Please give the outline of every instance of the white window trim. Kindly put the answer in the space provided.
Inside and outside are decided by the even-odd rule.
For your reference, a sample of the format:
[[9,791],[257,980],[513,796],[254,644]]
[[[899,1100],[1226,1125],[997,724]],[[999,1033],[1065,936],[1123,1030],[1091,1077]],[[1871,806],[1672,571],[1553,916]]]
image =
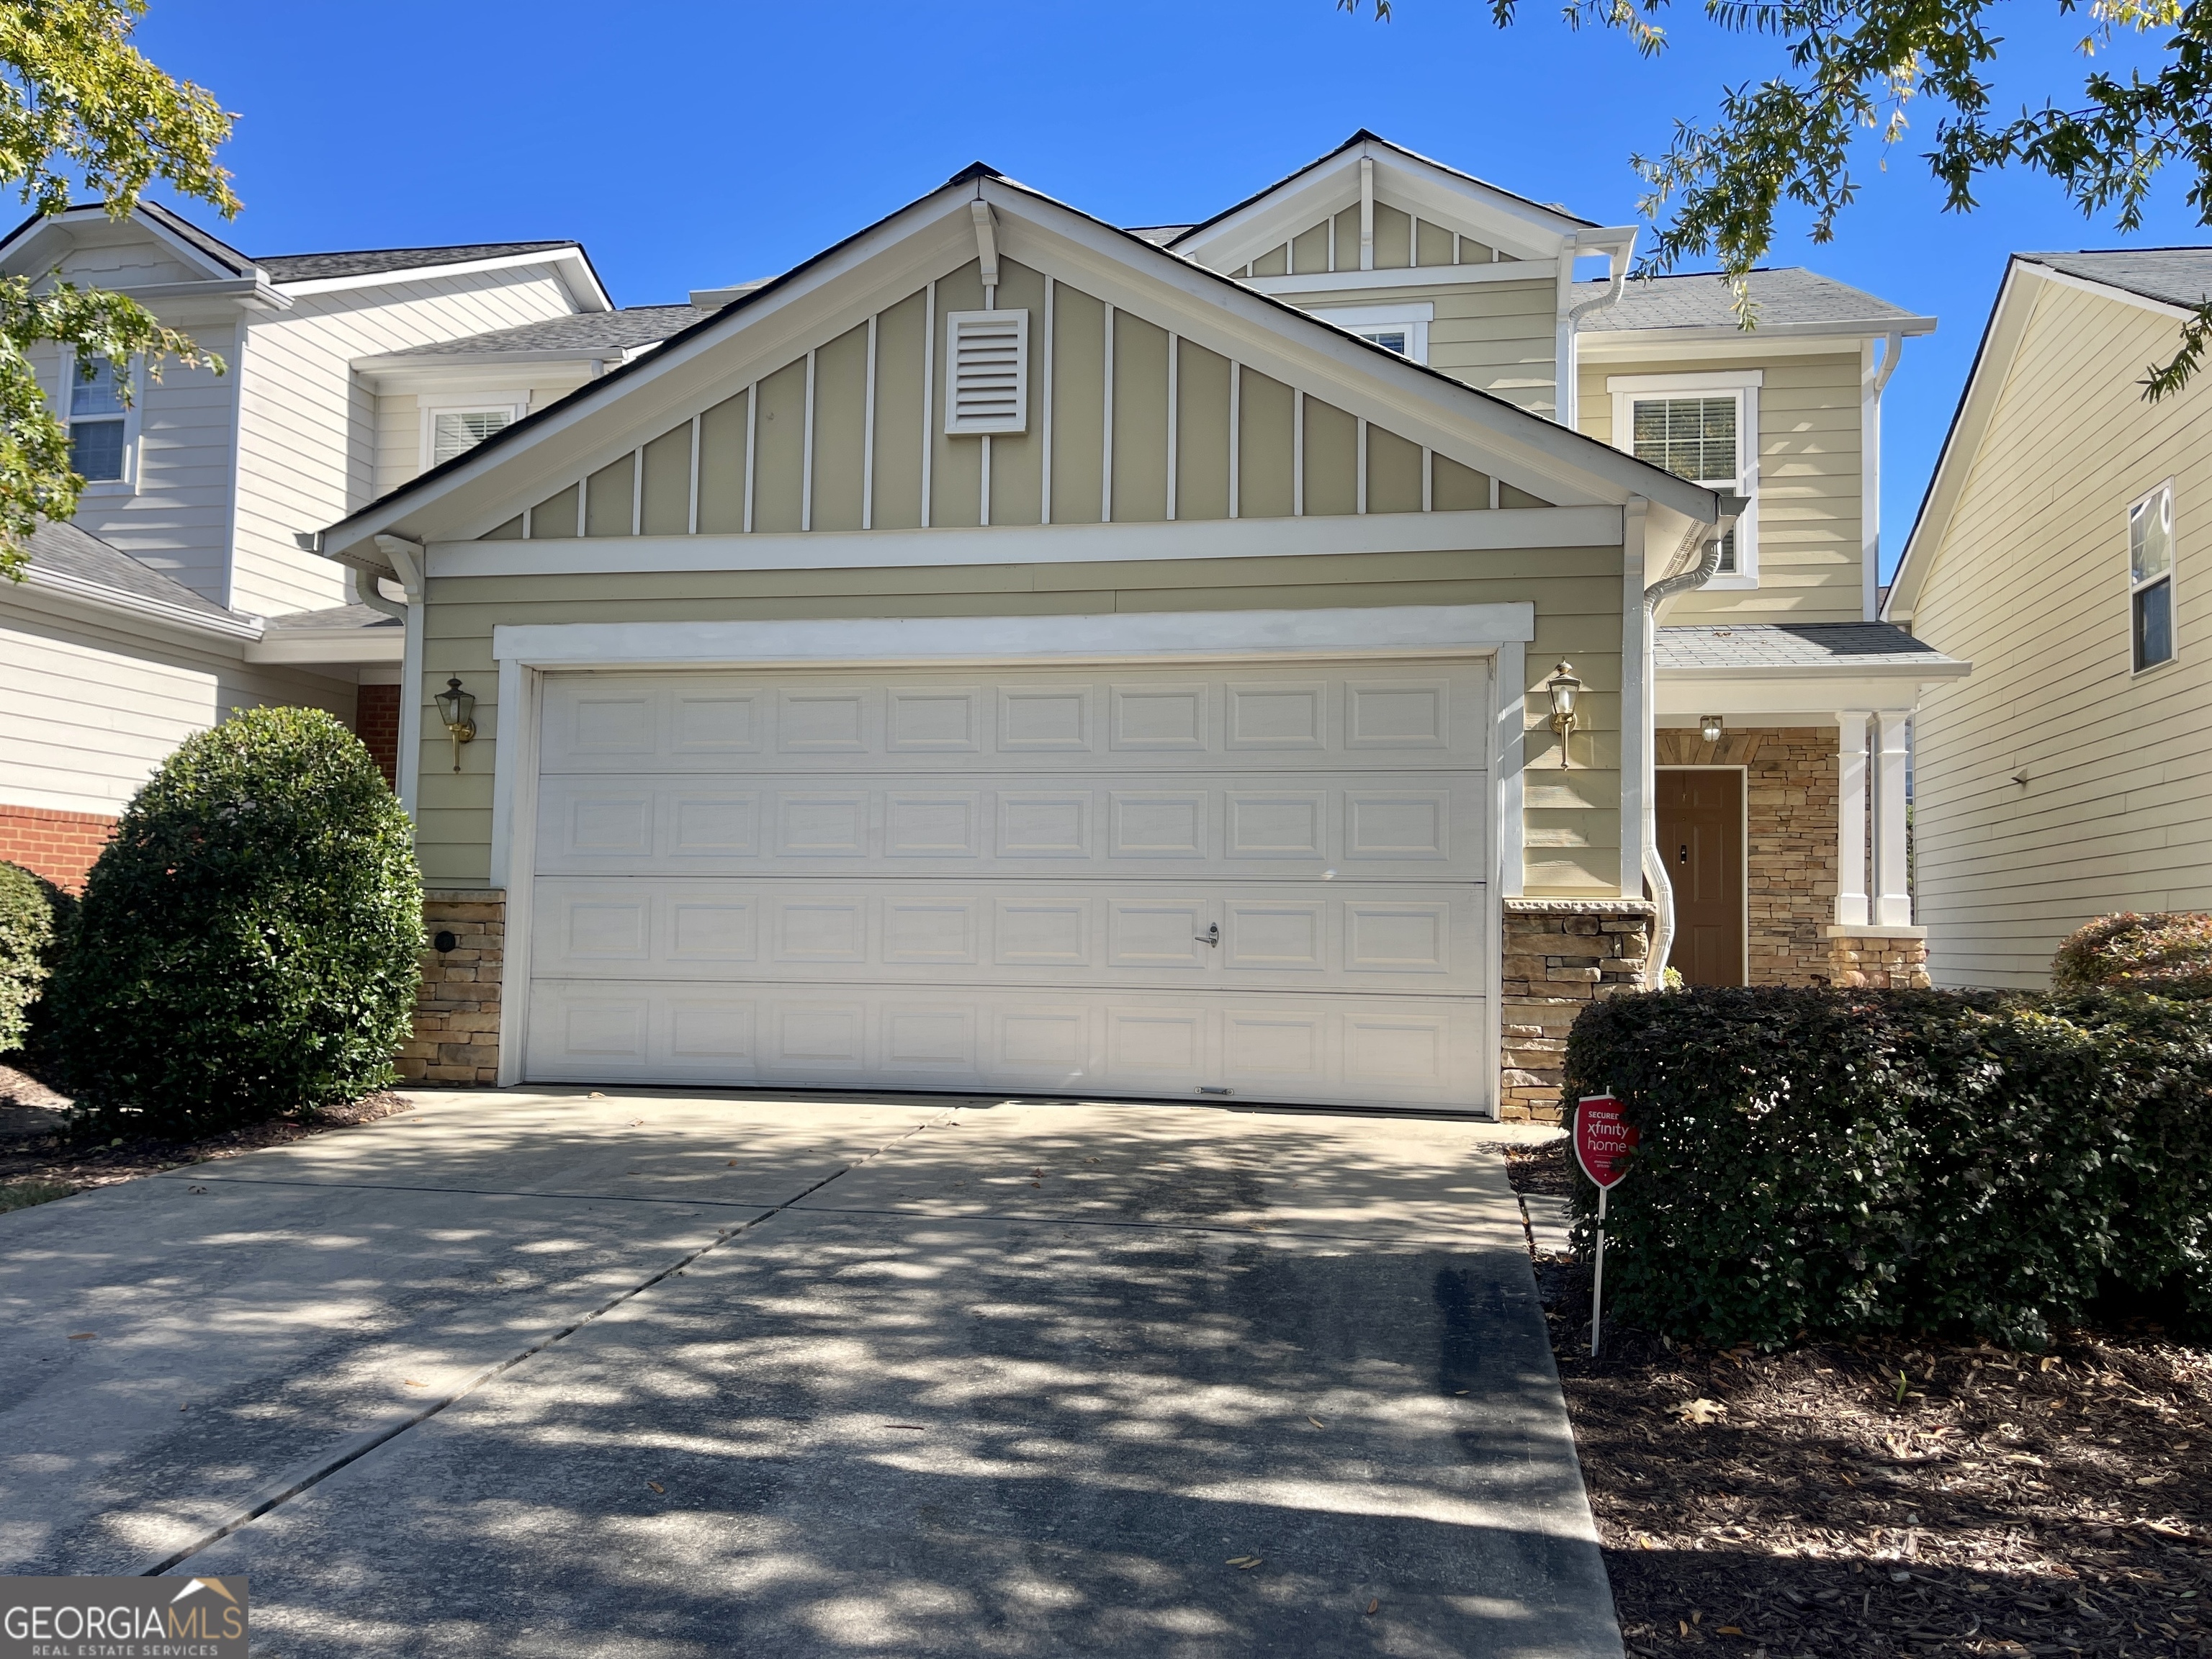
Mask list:
[[[2173,666],[2179,659],[2179,613],[2175,590],[2179,563],[2179,520],[2169,529],[2168,567],[2164,574],[2139,582],[2133,578],[2132,550],[2124,538],[2124,552],[2128,576],[2127,641],[2131,678],[2139,678]],[[2135,660],[2136,604],[2137,595],[2162,581],[2167,586],[2170,654],[2157,663],[2137,666]],[[2163,494],[2168,497],[2168,517],[2175,517],[2172,499],[2176,482],[2171,477],[2131,500],[2123,521],[2124,537],[2136,510]]]
[[1758,519],[1759,450],[1759,395],[1763,384],[1763,369],[1746,369],[1659,375],[1613,375],[1607,378],[1607,389],[1611,395],[1615,447],[1632,454],[1632,406],[1638,400],[1732,393],[1736,399],[1740,474],[1733,483],[1716,482],[1709,487],[1732,490],[1747,502],[1735,527],[1737,570],[1716,575],[1705,584],[1705,590],[1751,590],[1759,586]]
[[531,394],[526,391],[500,390],[471,394],[444,393],[419,396],[419,469],[426,471],[432,466],[434,450],[434,416],[439,413],[507,411],[511,421],[519,421],[527,413]]
[[1407,337],[1407,357],[1411,361],[1425,365],[1429,359],[1429,330],[1434,316],[1434,302],[1408,302],[1396,304],[1312,307],[1311,314],[1334,325],[1358,334],[1390,329],[1404,329]]
[[[127,495],[137,492],[139,475],[139,440],[145,387],[140,357],[134,356],[129,362],[133,396],[123,412],[124,433],[121,479],[88,481],[82,494],[85,497]],[[76,380],[77,359],[74,347],[63,347],[60,393],[56,412],[66,428],[74,428],[75,419],[69,411]],[[87,419],[112,419],[112,416],[99,416]]]

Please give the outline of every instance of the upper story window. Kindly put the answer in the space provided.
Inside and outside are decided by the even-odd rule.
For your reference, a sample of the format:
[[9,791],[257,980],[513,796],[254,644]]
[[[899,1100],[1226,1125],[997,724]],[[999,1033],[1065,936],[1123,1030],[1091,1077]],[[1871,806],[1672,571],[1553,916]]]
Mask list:
[[131,412],[109,361],[103,357],[72,362],[68,372],[68,400],[64,418],[68,428],[71,469],[89,483],[127,482],[129,473]]
[[422,398],[422,468],[426,471],[465,453],[520,418],[527,405],[526,393],[504,392]]
[[1417,362],[1427,364],[1429,354],[1429,331],[1434,312],[1434,302],[1424,301],[1393,305],[1342,307],[1316,307],[1311,313]]
[[2174,655],[2172,598],[2173,537],[2172,488],[2168,481],[2132,505],[2128,516],[2133,669],[2137,673],[2172,659]]
[[1753,370],[1667,376],[1613,376],[1607,382],[1613,397],[1616,446],[1682,477],[1745,499],[1747,507],[1723,542],[1718,571],[1710,587],[1749,587],[1757,586],[1757,409],[1762,372]]

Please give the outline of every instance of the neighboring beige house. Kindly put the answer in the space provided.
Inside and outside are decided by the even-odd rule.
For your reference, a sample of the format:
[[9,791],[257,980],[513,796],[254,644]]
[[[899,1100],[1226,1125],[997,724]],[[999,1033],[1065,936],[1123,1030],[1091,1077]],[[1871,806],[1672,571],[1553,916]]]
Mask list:
[[[1903,341],[1934,323],[1806,271],[1759,273],[1763,327],[1743,334],[1711,276],[1624,286],[1635,234],[1529,201],[1364,134],[1204,224],[1121,231],[979,166],[773,281],[696,296],[697,321],[326,528],[322,552],[405,596],[400,791],[415,815],[438,945],[410,1071],[432,1079],[1019,1090],[1555,1113],[1565,1028],[1590,995],[1646,979],[1654,919],[1690,977],[1723,982],[1915,979],[1921,951],[1905,887],[1903,732],[1923,690],[1968,669],[1873,617],[1880,396]],[[389,396],[426,395],[444,355],[479,370],[490,341],[368,365]]]
[[[106,287],[134,295],[225,360],[226,374],[169,368],[158,381],[143,374],[128,404],[105,376],[85,382],[57,349],[34,360],[54,406],[70,424],[75,465],[88,481],[75,521],[38,532],[27,583],[0,583],[0,855],[74,884],[97,854],[121,805],[179,742],[240,707],[276,702],[324,707],[355,726],[389,763],[395,750],[404,606],[348,591],[344,571],[301,546],[302,535],[650,345],[688,307],[614,312],[580,246],[569,240],[247,258],[173,214],[150,204],[121,223],[94,206],[30,220],[0,242],[0,271]],[[507,349],[515,332],[553,330],[538,349]],[[483,336],[487,349],[454,351]]]
[[2041,988],[2062,939],[2094,916],[2123,910],[2212,910],[2212,648],[2207,502],[2212,502],[2212,386],[2201,376],[2176,397],[2147,402],[2142,380],[2178,348],[2178,324],[2212,295],[2212,247],[2016,255],[2011,261],[1884,613],[1939,649],[1973,659],[1974,678],[1932,694],[1915,726],[1917,885],[1936,983]]

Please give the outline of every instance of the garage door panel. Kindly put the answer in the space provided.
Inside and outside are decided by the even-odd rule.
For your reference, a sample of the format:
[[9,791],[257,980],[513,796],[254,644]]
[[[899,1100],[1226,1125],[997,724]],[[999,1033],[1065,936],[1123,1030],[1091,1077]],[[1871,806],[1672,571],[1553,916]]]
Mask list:
[[870,684],[838,673],[552,676],[545,684],[541,766],[547,775],[653,770],[722,772],[750,757],[770,757],[781,769],[832,771],[866,757],[906,771],[964,771],[1005,755],[1038,770],[1092,773],[1155,769],[1164,761],[1203,762],[1233,770],[1265,769],[1288,753],[1354,769],[1412,765],[1480,768],[1487,763],[1488,665],[1477,660],[1426,671],[1295,667],[1209,672],[1196,669],[1034,672],[990,678],[896,675]]
[[1480,992],[1481,890],[1463,884],[1266,884],[1231,890],[1152,883],[1075,894],[1020,883],[878,882],[835,884],[781,881],[543,878],[535,887],[532,971],[540,978],[836,981],[857,975],[872,981],[1133,987],[1219,986],[1455,994]]
[[1131,776],[1109,786],[1032,787],[1013,776],[973,777],[970,787],[918,787],[893,776],[858,775],[837,788],[805,778],[757,778],[748,788],[712,787],[682,774],[636,776],[618,787],[597,776],[548,778],[541,784],[537,867],[544,874],[794,875],[829,870],[971,877],[986,872],[1118,880],[1150,878],[1163,866],[1224,878],[1320,876],[1332,867],[1348,878],[1482,880],[1487,857],[1486,773],[1380,774],[1329,783],[1281,774],[1205,785],[1170,773]]
[[544,981],[534,987],[530,1002],[534,1078],[540,1081],[604,1084],[650,1081],[1054,1091],[1138,1097],[1196,1098],[1201,1091],[1288,1103],[1358,1101],[1379,1105],[1464,1105],[1480,1098],[1480,1000],[1304,998],[1292,1006],[1222,993],[1074,999],[990,988],[829,994],[772,985],[706,989],[670,981],[648,985]]

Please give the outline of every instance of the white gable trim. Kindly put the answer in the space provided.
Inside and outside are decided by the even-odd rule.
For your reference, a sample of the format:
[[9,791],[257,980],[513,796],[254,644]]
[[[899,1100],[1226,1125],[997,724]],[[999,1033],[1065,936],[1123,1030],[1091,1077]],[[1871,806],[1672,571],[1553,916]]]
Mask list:
[[573,246],[528,253],[416,266],[362,275],[274,283],[276,291],[287,295],[301,296],[399,285],[542,265],[552,267],[560,274],[580,312],[606,312],[615,308],[579,249]]

